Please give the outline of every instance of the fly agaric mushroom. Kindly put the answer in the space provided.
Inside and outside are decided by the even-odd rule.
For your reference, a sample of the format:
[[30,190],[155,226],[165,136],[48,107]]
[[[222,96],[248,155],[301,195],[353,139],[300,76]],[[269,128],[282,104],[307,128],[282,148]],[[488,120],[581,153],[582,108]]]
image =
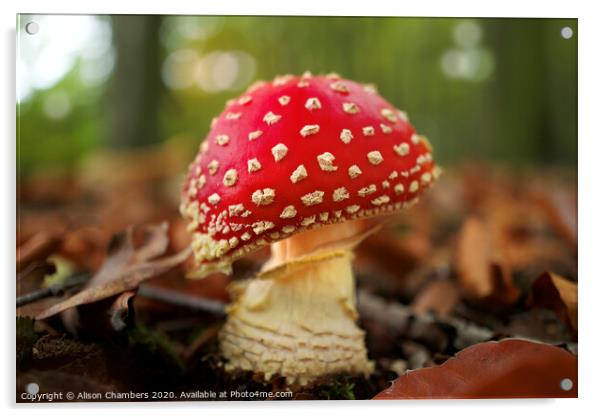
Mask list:
[[181,212],[189,221],[194,257],[193,277],[201,277],[213,271],[229,272],[233,261],[264,245],[271,244],[272,256],[256,278],[234,285],[233,300],[228,309],[228,318],[220,333],[221,353],[227,360],[226,368],[262,372],[267,380],[274,374],[284,375],[289,383],[306,384],[321,375],[343,372],[369,374],[374,367],[367,357],[363,332],[356,324],[355,292],[351,265],[353,247],[372,231],[369,219],[398,211],[417,201],[417,196],[434,181],[439,171],[431,157],[431,146],[425,137],[417,134],[405,114],[383,99],[371,85],[364,85],[332,75],[316,76],[307,73],[302,76],[281,76],[272,81],[255,83],[240,98],[228,101],[225,111],[212,122],[211,130],[198,155],[190,166],[182,197]]

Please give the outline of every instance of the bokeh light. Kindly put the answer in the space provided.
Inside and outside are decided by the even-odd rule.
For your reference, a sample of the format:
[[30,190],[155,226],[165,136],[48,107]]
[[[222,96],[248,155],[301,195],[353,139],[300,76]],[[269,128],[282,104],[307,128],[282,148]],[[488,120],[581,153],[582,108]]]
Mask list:
[[[59,82],[78,62],[82,62],[82,74],[84,82],[97,83],[104,81],[109,75],[112,68],[111,29],[107,19],[94,16],[72,15],[49,15],[45,16],[29,15],[21,18],[19,22],[19,44],[17,58],[17,98],[19,102],[25,100],[37,90],[43,90],[51,88]],[[26,25],[34,21],[38,26],[38,32],[32,35],[25,32]]]
[[181,47],[183,43],[190,42],[200,42],[206,40],[220,30],[222,26],[222,17],[183,16],[166,16],[161,26],[160,35],[161,42],[166,48],[171,49]]
[[481,40],[482,35],[482,31],[480,25],[474,21],[470,20],[465,20],[467,21],[462,21],[456,25],[453,34],[455,42],[460,46],[465,48],[469,48],[476,47]]
[[195,67],[198,63],[200,59],[199,55],[194,49],[183,48],[170,53],[165,60],[162,66],[162,78],[164,83],[170,88],[176,90],[185,89],[191,87],[194,83],[194,79]]
[[230,90],[238,90],[248,85],[254,79],[256,63],[253,57],[246,53],[241,51],[214,51],[203,56],[196,66],[196,82],[198,86],[207,92],[213,93]]
[[448,49],[442,54],[440,63],[442,71],[448,78],[477,82],[486,80],[493,73],[495,66],[495,60],[494,56],[489,49],[481,46],[482,36],[482,30],[480,25],[474,21],[470,20],[467,20],[458,22],[453,29],[453,37],[456,47]]
[[65,91],[54,91],[47,96],[44,100],[43,105],[43,110],[46,116],[51,119],[58,120],[65,118],[70,112],[72,107],[70,99],[68,95]]

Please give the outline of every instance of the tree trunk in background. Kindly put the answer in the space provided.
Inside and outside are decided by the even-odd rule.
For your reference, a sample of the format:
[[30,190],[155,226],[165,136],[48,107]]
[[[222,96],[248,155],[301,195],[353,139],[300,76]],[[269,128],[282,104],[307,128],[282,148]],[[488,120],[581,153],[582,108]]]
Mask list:
[[496,117],[495,126],[490,126],[492,135],[488,139],[493,147],[495,156],[502,161],[521,163],[532,161],[541,162],[546,160],[547,151],[541,148],[550,145],[546,138],[548,131],[544,118],[546,84],[545,73],[546,69],[543,64],[542,35],[544,21],[535,19],[500,19],[490,22],[489,32],[492,45],[496,55],[496,81],[491,99],[491,106],[497,109],[503,117]]
[[158,106],[162,87],[160,75],[160,59],[159,28],[161,20],[161,16],[127,16],[112,16],[113,36],[114,45],[116,49],[116,62],[110,86],[108,104],[109,124],[107,132],[107,143],[110,148],[130,148],[155,143],[161,139],[158,133]]
[[501,160],[512,160],[516,162],[570,164],[577,161],[577,44],[575,39],[568,40],[561,37],[560,30],[566,24],[576,31],[578,21],[571,19],[498,19],[488,25],[491,42],[496,55],[496,78],[489,104],[504,116],[497,118],[497,127],[490,126],[497,134],[493,143],[498,146],[494,156]]

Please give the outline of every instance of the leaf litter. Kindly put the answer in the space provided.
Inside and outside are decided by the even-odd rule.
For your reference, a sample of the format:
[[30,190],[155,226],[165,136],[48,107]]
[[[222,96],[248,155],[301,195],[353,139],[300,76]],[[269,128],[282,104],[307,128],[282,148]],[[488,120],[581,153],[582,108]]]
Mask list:
[[[46,289],[43,277],[52,273],[52,257],[58,256],[74,264],[74,274],[88,273],[91,278],[82,286],[71,288],[28,302],[17,310],[17,389],[26,381],[41,381],[48,390],[79,386],[102,391],[116,389],[148,391],[157,388],[193,393],[199,390],[247,389],[269,391],[292,389],[294,399],[368,399],[376,396],[402,398],[517,396],[576,396],[576,378],[570,391],[558,391],[560,372],[542,371],[552,359],[563,365],[556,370],[572,377],[577,353],[577,297],[576,181],[561,171],[516,174],[500,168],[475,165],[447,171],[433,190],[416,207],[394,218],[395,225],[367,239],[358,247],[355,266],[361,327],[366,330],[366,343],[376,371],[368,378],[346,374],[323,377],[306,387],[286,387],[278,376],[265,383],[261,376],[248,372],[224,373],[216,339],[224,317],[219,312],[228,301],[227,287],[231,282],[253,276],[269,256],[265,250],[250,254],[235,265],[233,278],[218,273],[198,282],[184,279],[184,264],[189,255],[189,237],[179,216],[170,178],[157,178],[137,185],[136,206],[124,207],[122,187],[95,194],[91,205],[87,190],[69,182],[68,195],[61,199],[59,187],[54,187],[53,205],[46,204],[44,193],[23,192],[20,202],[17,270],[19,296]],[[450,384],[450,369],[463,373],[462,383]],[[535,380],[524,379],[520,369],[524,366],[537,374]],[[79,316],[79,331],[64,316]],[[420,380],[422,389],[411,389],[413,380]],[[36,184],[27,184],[25,190],[37,190]],[[532,362],[539,353],[542,361]],[[68,223],[63,213],[70,213]]]

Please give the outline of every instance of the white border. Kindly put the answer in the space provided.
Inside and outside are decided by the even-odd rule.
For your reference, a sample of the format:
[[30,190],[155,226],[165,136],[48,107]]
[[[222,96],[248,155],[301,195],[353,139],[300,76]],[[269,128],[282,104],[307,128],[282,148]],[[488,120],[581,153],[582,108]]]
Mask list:
[[[600,114],[600,75],[602,71],[599,41],[602,37],[600,26],[600,14],[595,12],[595,1],[555,1],[535,2],[508,0],[493,2],[467,0],[396,2],[392,0],[372,0],[368,2],[332,1],[233,0],[216,2],[181,0],[106,0],[102,1],[38,0],[22,0],[7,4],[0,2],[3,40],[1,89],[4,93],[0,115],[5,134],[0,153],[5,160],[1,170],[4,196],[2,204],[1,229],[5,237],[0,253],[5,282],[10,282],[3,292],[6,309],[4,328],[10,330],[0,345],[3,364],[0,391],[1,405],[8,408],[7,414],[42,415],[76,415],[106,416],[107,412],[135,413],[140,408],[148,416],[164,416],[167,409],[178,415],[230,415],[234,412],[249,415],[306,415],[310,413],[335,412],[361,416],[373,410],[384,415],[394,413],[475,416],[505,416],[512,411],[529,411],[548,416],[591,415],[589,411],[600,407],[598,389],[602,375],[600,349],[602,342],[600,335],[600,304],[602,275],[598,259],[601,205],[598,196],[602,194],[597,179],[597,158],[601,155]],[[15,189],[15,115],[14,98],[15,84],[14,47],[15,43],[14,28],[17,13],[52,13],[193,14],[335,15],[460,16],[489,17],[555,17],[580,18],[576,33],[579,43],[579,232],[580,242],[579,273],[581,278],[579,316],[580,337],[579,354],[579,400],[438,401],[388,402],[343,402],[250,404],[246,403],[204,403],[89,405],[61,405],[39,408],[13,406],[14,363],[14,311],[12,307],[14,286],[10,281],[14,273]]]
[[22,13],[73,13],[174,14],[286,15],[379,16],[435,16],[496,17],[559,17],[570,18],[577,17],[578,11],[582,8],[577,5],[578,1],[546,1],[545,7],[534,7],[523,0],[508,0],[496,2],[483,2],[471,0],[446,1],[442,0],[427,0],[408,2],[396,2],[392,0],[372,0],[368,3],[349,0],[345,1],[311,0],[290,2],[273,0],[237,0],[205,2],[193,2],[186,0],[157,1],[133,0],[127,1],[119,0],[89,1],[81,2],[73,0],[20,0],[18,10]]

